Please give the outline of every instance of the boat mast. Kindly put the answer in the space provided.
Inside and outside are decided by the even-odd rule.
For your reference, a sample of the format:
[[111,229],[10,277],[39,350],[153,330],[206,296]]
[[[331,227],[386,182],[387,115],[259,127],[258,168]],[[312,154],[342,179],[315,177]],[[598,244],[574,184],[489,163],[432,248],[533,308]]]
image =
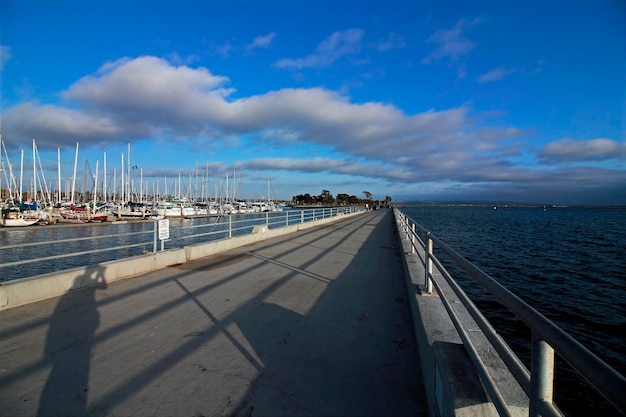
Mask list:
[[121,157],[121,194],[120,192],[122,203],[126,201],[125,180],[124,176],[125,168],[124,154],[122,152]]
[[127,184],[127,201],[131,201],[132,200],[131,193],[132,195],[131,186],[131,178],[130,180],[131,174],[131,146],[130,141],[127,146],[128,151],[127,166],[128,171],[127,172],[127,176],[126,180]]
[[52,200],[52,198],[50,194],[50,190],[47,183],[41,160],[35,140],[33,140],[34,155],[35,159],[34,161],[35,167],[34,172],[37,177],[36,169],[37,161],[38,163],[42,178],[39,180],[41,191],[41,199],[46,206],[50,204]]
[[199,163],[199,159],[200,158],[196,157],[196,161],[195,180],[195,186],[194,199],[197,203],[198,199],[198,173]]
[[21,149],[21,153],[20,172],[20,179],[19,198],[19,202],[22,203],[23,201],[22,192],[23,194],[23,177],[24,155],[24,151],[25,150]]
[[[202,189],[203,201],[210,201],[210,197],[209,182],[208,160],[207,159],[206,164],[204,179]],[[205,183],[206,185],[206,198],[204,192],[205,188]]]
[[114,169],[113,182],[113,192],[112,201],[115,202],[116,200],[117,185],[116,180],[116,169]]
[[[94,187],[93,206],[92,212],[95,213],[96,209],[97,196],[98,172],[98,165],[99,161],[96,161],[96,167],[95,176]],[[90,210],[88,209],[87,214],[88,212],[88,220],[90,215]]]
[[35,141],[36,140],[32,139],[32,145],[33,165],[33,196],[32,196],[30,201],[35,202],[37,197],[37,184],[36,167],[35,146]]
[[107,200],[107,185],[106,180],[107,176],[106,167],[106,151],[104,151],[103,160],[103,199],[106,204]]
[[58,147],[57,150],[57,155],[58,175],[58,185],[57,202],[60,206],[61,202],[61,173],[60,154],[60,147]]
[[75,184],[76,180],[76,176],[77,162],[78,154],[79,142],[77,142],[76,147],[74,164],[72,182],[72,186],[70,202],[72,204],[74,204]]

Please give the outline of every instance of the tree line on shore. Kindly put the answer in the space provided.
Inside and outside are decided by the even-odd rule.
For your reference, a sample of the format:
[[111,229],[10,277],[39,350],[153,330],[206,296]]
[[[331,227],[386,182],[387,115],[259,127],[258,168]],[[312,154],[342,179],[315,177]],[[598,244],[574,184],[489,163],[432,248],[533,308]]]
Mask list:
[[292,197],[291,203],[295,206],[312,205],[337,206],[360,205],[367,204],[377,206],[388,206],[391,204],[392,198],[387,195],[384,200],[372,200],[373,194],[367,191],[363,191],[364,198],[360,198],[354,195],[350,195],[341,193],[334,197],[329,190],[322,190],[322,194],[315,196],[311,196],[309,193],[296,195]]

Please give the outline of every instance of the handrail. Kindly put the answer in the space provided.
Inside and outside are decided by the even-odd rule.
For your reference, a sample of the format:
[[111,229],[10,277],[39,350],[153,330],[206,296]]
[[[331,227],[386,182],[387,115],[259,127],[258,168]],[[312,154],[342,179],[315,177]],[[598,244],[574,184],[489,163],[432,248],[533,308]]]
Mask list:
[[[350,213],[364,210],[358,206],[350,206],[343,208],[319,208],[287,210],[276,212],[253,213],[244,215],[227,215],[217,216],[215,222],[203,224],[175,227],[171,229],[171,234],[180,234],[162,241],[161,250],[164,250],[164,243],[169,242],[169,248],[185,246],[181,243],[177,246],[173,242],[207,237],[206,241],[218,240],[220,234],[225,234],[225,238],[230,238],[234,235],[238,236],[251,233],[255,225],[265,225],[270,228],[303,223],[315,220],[320,218],[333,217],[345,212]],[[125,233],[116,233],[84,237],[41,242],[31,242],[1,246],[0,251],[6,251],[11,249],[44,245],[48,246],[73,242],[90,241],[100,240],[105,242],[102,247],[95,249],[61,253],[50,256],[16,260],[9,262],[0,261],[0,271],[4,268],[37,263],[51,260],[75,257],[136,247],[147,247],[152,246],[152,250],[144,252],[157,252],[157,231],[158,221],[144,220],[144,224],[152,222],[152,229]],[[152,235],[149,241],[136,242],[120,245],[115,245],[115,239],[147,234]],[[214,229],[208,232],[196,233],[186,233],[209,228]],[[227,221],[219,222],[220,218],[227,218]]]
[[152,231],[143,231],[139,232],[131,232],[123,234],[119,234],[96,236],[91,236],[79,238],[61,239],[54,241],[33,242],[17,244],[7,245],[0,247],[3,250],[21,247],[26,247],[46,245],[74,242],[83,241],[91,241],[99,239],[102,239],[114,236],[128,236],[152,233]]
[[[489,275],[469,261],[423,227],[394,207],[394,213],[401,230],[410,241],[412,253],[417,250],[424,250],[423,262],[426,272],[424,286],[428,289],[433,282],[440,293],[441,289],[428,265],[430,261],[434,262],[441,271],[443,276],[473,317],[529,398],[529,416],[542,416],[562,415],[552,400],[554,371],[554,353],[559,355],[597,391],[622,414],[626,414],[626,378],[551,321],[511,292]],[[434,244],[460,267],[468,273],[532,331],[531,356],[531,370],[526,369],[517,356],[495,332],[481,313],[445,269],[433,252]],[[480,371],[482,365],[478,365],[480,376],[490,395],[497,395],[497,389]],[[500,409],[497,398],[494,403],[499,413],[507,415],[508,411]],[[472,353],[473,347],[469,347],[468,352],[474,361],[481,359]],[[425,243],[415,231],[416,228],[426,235]],[[461,334],[464,343],[471,343],[470,339]],[[455,327],[463,333],[462,326],[455,322]],[[450,313],[450,306],[446,304],[446,308]],[[441,299],[445,304],[445,296]]]

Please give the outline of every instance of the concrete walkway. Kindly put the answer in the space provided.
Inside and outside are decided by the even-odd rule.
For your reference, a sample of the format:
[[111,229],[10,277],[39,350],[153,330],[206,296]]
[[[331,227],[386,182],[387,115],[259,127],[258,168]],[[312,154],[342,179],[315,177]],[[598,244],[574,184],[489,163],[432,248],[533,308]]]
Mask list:
[[401,263],[402,251],[398,246],[392,210],[383,209],[339,221],[333,224],[272,239],[109,285],[82,290],[57,298],[0,312],[0,416],[46,415],[137,416],[405,416],[425,415],[427,409]]

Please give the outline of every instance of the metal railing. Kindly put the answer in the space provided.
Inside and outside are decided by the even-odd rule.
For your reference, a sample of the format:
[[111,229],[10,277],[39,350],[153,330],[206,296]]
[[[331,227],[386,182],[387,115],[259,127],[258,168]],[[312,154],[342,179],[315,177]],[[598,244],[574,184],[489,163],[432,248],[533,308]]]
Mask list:
[[[298,224],[364,210],[361,206],[344,207],[299,209],[254,214],[226,215],[205,218],[206,223],[195,224],[183,221],[170,222],[170,235],[168,239],[160,240],[158,232],[158,220],[135,222],[145,225],[144,230],[134,232],[105,234],[97,236],[92,235],[84,237],[29,242],[0,246],[0,275],[12,268],[35,264],[41,264],[62,259],[93,255],[92,260],[96,255],[112,251],[117,259],[167,249],[181,248],[189,244],[196,244],[239,236],[251,233],[256,225],[264,225],[269,229]],[[11,250],[25,250],[30,253],[40,253],[45,250],[52,255],[46,256],[37,256],[26,258],[22,256],[11,255]],[[85,266],[95,261],[82,265],[74,263],[55,268],[47,272],[57,271],[78,266]],[[71,244],[98,246],[85,250],[71,250]],[[129,253],[128,249],[141,248],[137,253]],[[45,227],[63,228],[65,226],[40,226]],[[33,276],[42,273],[40,268]]]
[[[538,416],[563,416],[553,401],[553,389],[555,364],[554,357],[555,353],[563,359],[601,395],[622,414],[626,414],[626,378],[590,351],[551,321],[451,248],[445,243],[396,208],[393,209],[401,234],[409,241],[412,254],[420,253],[425,272],[423,287],[426,293],[431,293],[434,286],[451,318],[476,368],[480,378],[500,415],[510,415],[507,406],[473,344],[467,332],[461,324],[439,283],[433,275],[433,264],[437,267],[442,276],[471,315],[529,398],[529,415],[533,417]],[[478,309],[452,277],[434,253],[435,246],[469,274],[531,330],[531,340],[530,371],[497,333]]]

